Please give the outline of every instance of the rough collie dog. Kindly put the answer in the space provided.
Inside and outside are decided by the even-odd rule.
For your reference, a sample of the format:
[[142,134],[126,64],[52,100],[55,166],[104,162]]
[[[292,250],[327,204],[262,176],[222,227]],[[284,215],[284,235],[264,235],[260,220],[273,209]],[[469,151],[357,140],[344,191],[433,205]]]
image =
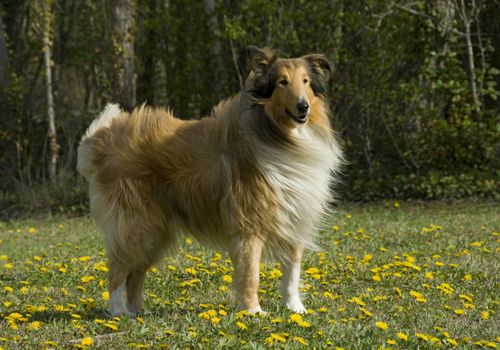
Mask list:
[[262,253],[269,253],[281,262],[283,273],[281,287],[283,303],[294,312],[304,313],[305,309],[299,297],[300,266],[304,248],[314,247],[314,237],[322,218],[327,211],[331,197],[330,187],[341,158],[341,152],[330,124],[326,85],[330,64],[324,55],[312,54],[293,59],[279,58],[269,50],[248,47],[250,70],[243,91],[215,107],[211,116],[200,120],[183,121],[174,117],[168,110],[141,107],[128,114],[115,105],[108,105],[98,118],[94,120],[83,137],[78,150],[78,170],[89,181],[91,214],[105,235],[109,264],[110,313],[114,316],[122,314],[135,315],[143,309],[142,291],[147,270],[175,245],[179,233],[191,235],[203,243],[229,252],[234,268],[237,296],[242,308],[251,313],[263,312],[258,301],[259,265]]

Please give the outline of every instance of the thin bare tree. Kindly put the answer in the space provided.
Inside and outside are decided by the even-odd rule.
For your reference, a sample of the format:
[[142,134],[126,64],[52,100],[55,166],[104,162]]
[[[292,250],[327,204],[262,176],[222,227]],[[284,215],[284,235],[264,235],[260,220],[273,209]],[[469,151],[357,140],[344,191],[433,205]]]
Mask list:
[[476,113],[480,112],[481,107],[480,104],[479,92],[477,87],[477,83],[474,48],[471,37],[471,26],[474,19],[477,18],[477,11],[480,9],[475,0],[471,0],[466,2],[463,0],[455,0],[455,5],[458,11],[459,17],[464,28],[464,36],[467,52],[467,60],[469,72],[469,79],[474,109]]
[[57,142],[57,138],[54,105],[53,89],[52,80],[52,49],[53,43],[52,36],[53,14],[53,0],[42,0],[43,30],[43,42],[44,62],[46,81],[46,101],[47,105],[48,127],[49,154],[48,175],[48,180],[52,185],[56,183],[57,179],[57,169],[59,146]]
[[7,71],[8,67],[8,52],[5,38],[4,27],[3,23],[2,16],[0,16],[0,103],[3,103],[6,98],[6,92],[8,85],[8,75]]

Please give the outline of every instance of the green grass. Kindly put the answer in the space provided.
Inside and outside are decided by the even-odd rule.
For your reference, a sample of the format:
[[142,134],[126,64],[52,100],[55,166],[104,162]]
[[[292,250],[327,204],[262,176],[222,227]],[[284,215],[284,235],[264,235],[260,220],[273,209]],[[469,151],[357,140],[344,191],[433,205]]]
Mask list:
[[279,266],[271,262],[263,264],[261,271],[261,304],[270,314],[266,316],[249,316],[237,312],[230,280],[232,268],[227,256],[184,240],[175,255],[167,258],[148,274],[145,291],[147,313],[136,319],[125,318],[112,320],[106,317],[106,274],[103,267],[106,260],[102,238],[90,218],[51,217],[41,220],[21,220],[0,224],[0,347],[6,349],[27,349],[84,347],[83,343],[93,341],[91,348],[192,348],[197,349],[228,348],[235,349],[282,348],[407,349],[448,347],[453,348],[500,348],[499,314],[500,292],[500,210],[497,204],[467,201],[452,205],[440,203],[403,203],[398,207],[391,202],[361,206],[343,205],[340,212],[331,219],[331,227],[320,235],[321,252],[308,252],[303,265],[303,298],[309,313],[300,317],[280,306],[279,285]]

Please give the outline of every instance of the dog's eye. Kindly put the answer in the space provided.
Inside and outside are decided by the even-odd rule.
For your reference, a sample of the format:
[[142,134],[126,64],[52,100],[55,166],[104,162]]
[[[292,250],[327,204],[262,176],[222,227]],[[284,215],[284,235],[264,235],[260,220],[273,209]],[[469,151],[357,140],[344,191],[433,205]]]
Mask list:
[[303,81],[304,84],[307,84],[309,81],[306,77]]
[[285,79],[284,79],[280,81],[279,84],[285,86],[289,85],[288,84],[288,81]]

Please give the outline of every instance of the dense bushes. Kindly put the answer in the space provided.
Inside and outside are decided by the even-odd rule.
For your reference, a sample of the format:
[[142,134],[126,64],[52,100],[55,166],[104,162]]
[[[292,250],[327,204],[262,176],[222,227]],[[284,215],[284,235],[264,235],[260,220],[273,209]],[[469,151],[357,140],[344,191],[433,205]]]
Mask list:
[[[282,1],[244,0],[236,2],[214,1],[215,8],[203,7],[212,1],[169,1],[150,0],[135,3],[135,29],[130,40],[135,40],[135,82],[136,100],[154,105],[170,105],[181,118],[195,118],[206,115],[217,101],[236,92],[245,73],[244,48],[249,44],[272,47],[285,56],[296,56],[312,52],[324,52],[332,61],[334,68],[330,88],[335,127],[343,141],[346,158],[340,197],[349,200],[367,200],[385,197],[423,198],[429,199],[474,196],[500,199],[500,51],[500,26],[495,16],[500,10],[499,2],[481,2],[476,9],[468,1],[464,9],[459,1],[430,2],[426,1],[396,2],[385,0],[350,2]],[[9,79],[0,92],[0,146],[0,171],[2,196],[18,202],[30,197],[18,188],[44,188],[48,160],[46,111],[40,23],[45,18],[33,1],[0,0],[0,11],[5,25],[0,32],[6,39],[9,60],[6,67]],[[54,1],[52,17],[54,91],[57,129],[60,148],[60,184],[51,188],[71,187],[79,189],[75,169],[75,149],[83,130],[109,100],[115,99],[109,72],[115,68],[107,57],[120,52],[120,46],[110,40],[105,2],[91,0]],[[60,201],[76,204],[82,199],[81,190],[54,191],[52,207],[58,207]]]

